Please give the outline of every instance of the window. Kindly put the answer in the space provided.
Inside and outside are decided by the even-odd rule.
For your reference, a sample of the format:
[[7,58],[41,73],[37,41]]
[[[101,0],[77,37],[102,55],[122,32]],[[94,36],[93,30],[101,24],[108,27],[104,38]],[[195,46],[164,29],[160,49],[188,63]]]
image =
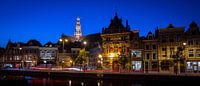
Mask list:
[[174,48],[170,48],[170,57],[173,57],[174,53]]
[[189,57],[194,57],[193,50],[194,49],[190,49],[189,52]]
[[149,45],[144,46],[146,47],[146,50],[149,50]]
[[132,65],[133,70],[141,70],[142,66],[142,62],[140,61],[132,61],[132,63],[133,67]]
[[156,53],[153,53],[153,59],[156,59]]
[[152,71],[156,71],[158,66],[158,63],[156,62],[152,62]]
[[200,57],[200,49],[196,49],[196,57]]
[[154,43],[152,46],[153,49],[156,49],[156,45]]
[[146,55],[146,59],[150,59],[150,54],[148,52]]
[[192,70],[192,62],[187,62],[187,70]]
[[167,48],[162,48],[162,56],[165,57],[166,57],[166,52],[167,54],[166,49]]
[[132,50],[131,55],[133,57],[141,57],[141,51],[137,50]]
[[200,72],[200,62],[198,62],[198,69]]

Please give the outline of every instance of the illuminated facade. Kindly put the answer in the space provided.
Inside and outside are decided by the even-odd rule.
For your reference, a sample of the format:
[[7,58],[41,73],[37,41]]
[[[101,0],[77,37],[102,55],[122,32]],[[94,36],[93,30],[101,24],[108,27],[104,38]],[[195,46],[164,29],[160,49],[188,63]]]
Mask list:
[[8,43],[6,49],[4,63],[4,67],[9,65],[11,67],[21,68],[24,67],[29,67],[36,66],[38,62],[39,58],[39,47],[41,47],[41,44],[36,40],[30,40],[26,43],[20,43],[22,42],[16,43],[12,43],[10,40]]
[[142,71],[144,67],[143,64],[144,63],[143,59],[143,55],[142,42],[139,36],[139,30],[134,30],[133,33],[133,39],[131,40],[130,51],[131,61],[130,59],[131,63],[131,67],[132,65],[131,69],[134,71]]
[[40,56],[39,63],[42,64],[46,65],[47,64],[51,65],[55,64],[57,56],[58,50],[58,48],[54,46],[54,44],[50,42],[47,43],[42,47],[39,48],[40,52]]
[[[170,25],[166,28],[161,28],[157,30],[156,31],[158,42],[157,41],[158,50],[159,70],[161,72],[173,72],[178,69],[177,68],[176,69],[174,61],[177,51],[178,53],[178,47],[182,46],[183,42],[185,42],[184,35],[184,27],[175,27],[171,24],[168,24]],[[185,67],[184,66],[185,63],[183,61],[181,64],[181,68]],[[182,70],[183,71],[184,69],[182,69]],[[176,65],[178,65],[177,63]]]
[[195,22],[192,22],[189,27],[189,28],[185,33],[185,34],[187,41],[186,40],[187,45],[185,46],[184,55],[186,58],[186,67],[185,67],[187,72],[200,72],[200,32],[199,28]]
[[81,25],[80,22],[80,17],[77,17],[76,22],[76,27],[75,31],[74,36],[75,41],[81,41],[82,39]]
[[157,42],[155,37],[150,31],[147,36],[142,40],[143,50],[143,67],[145,68],[143,68],[145,72],[159,71],[158,70],[158,65],[157,50]]
[[130,39],[131,34],[130,29],[128,25],[128,20],[126,23],[126,27],[124,27],[122,23],[122,19],[118,18],[117,14],[116,13],[114,19],[112,19],[110,24],[108,28],[103,28],[101,38],[102,36],[102,52],[103,60],[103,64],[106,69],[111,69],[115,70],[119,69],[119,64],[118,60],[120,55],[122,55],[126,57],[129,57],[130,40],[131,38]]

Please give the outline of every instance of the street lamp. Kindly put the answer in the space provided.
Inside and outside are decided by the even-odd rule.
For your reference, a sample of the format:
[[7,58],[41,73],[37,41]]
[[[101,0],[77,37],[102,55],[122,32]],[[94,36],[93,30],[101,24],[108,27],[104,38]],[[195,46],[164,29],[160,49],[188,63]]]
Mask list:
[[[183,53],[184,50],[186,45],[188,44],[184,42],[183,44],[182,42],[182,46],[178,48],[177,54],[176,55],[176,60],[175,58],[176,61],[177,70],[176,68],[176,74],[180,73],[180,61],[183,61],[184,60]],[[184,62],[184,64],[185,64],[185,63]]]
[[85,45],[88,43],[85,41],[82,43]]
[[100,66],[102,70],[103,63],[103,59],[101,54],[98,55],[99,58],[98,63],[100,63]]
[[62,61],[62,68],[63,70],[63,66],[65,61],[63,59]]
[[110,64],[112,70],[112,68],[113,62],[114,54],[115,53],[110,53],[109,58],[110,56]]
[[[86,62],[84,60],[82,65],[83,65],[83,69],[85,71],[86,66],[88,65],[88,61],[86,60]],[[84,50],[86,52],[86,45],[87,45],[87,41],[85,41],[83,43],[84,44]],[[86,64],[85,64],[86,63]]]
[[63,45],[62,47],[62,51],[64,54],[64,46],[65,44],[64,43],[69,41],[66,39],[61,39],[63,38],[59,39],[60,43],[61,41]]
[[22,62],[21,65],[22,69],[24,66],[24,60],[21,50],[22,50],[21,46],[19,49],[19,53],[22,61],[20,62]]
[[47,63],[46,65],[47,61],[45,60],[44,59],[44,63],[47,68]]
[[71,66],[73,66],[73,61],[71,59],[70,62]]

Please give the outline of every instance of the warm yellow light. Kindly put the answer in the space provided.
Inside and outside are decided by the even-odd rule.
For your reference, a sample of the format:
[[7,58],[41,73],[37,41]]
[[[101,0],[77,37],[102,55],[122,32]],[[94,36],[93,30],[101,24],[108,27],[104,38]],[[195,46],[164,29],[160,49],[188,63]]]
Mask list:
[[85,41],[82,43],[85,45],[88,43]]
[[97,56],[100,58],[102,58],[102,55],[100,54]]
[[67,38],[66,40],[65,38],[65,42],[68,42]]
[[62,42],[64,40],[60,39],[58,40]]
[[188,44],[184,42],[183,44],[184,46]]
[[114,57],[114,53],[110,53],[110,56],[109,57],[113,58]]
[[72,60],[70,60],[70,63],[72,63]]
[[100,63],[102,62],[98,60],[98,63]]

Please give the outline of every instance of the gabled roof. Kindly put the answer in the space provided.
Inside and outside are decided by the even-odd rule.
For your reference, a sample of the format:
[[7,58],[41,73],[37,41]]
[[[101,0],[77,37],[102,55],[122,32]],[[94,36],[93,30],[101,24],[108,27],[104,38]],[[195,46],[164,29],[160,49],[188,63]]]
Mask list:
[[42,46],[40,42],[34,39],[30,40],[27,42],[28,47],[29,46]]
[[117,13],[115,13],[115,15],[113,19],[111,19],[109,26],[107,28],[103,28],[102,30],[102,34],[111,33],[117,33],[126,32],[130,32],[130,28],[128,24],[128,21],[125,22],[127,23],[125,28],[124,25],[122,23],[122,19],[118,17]]

